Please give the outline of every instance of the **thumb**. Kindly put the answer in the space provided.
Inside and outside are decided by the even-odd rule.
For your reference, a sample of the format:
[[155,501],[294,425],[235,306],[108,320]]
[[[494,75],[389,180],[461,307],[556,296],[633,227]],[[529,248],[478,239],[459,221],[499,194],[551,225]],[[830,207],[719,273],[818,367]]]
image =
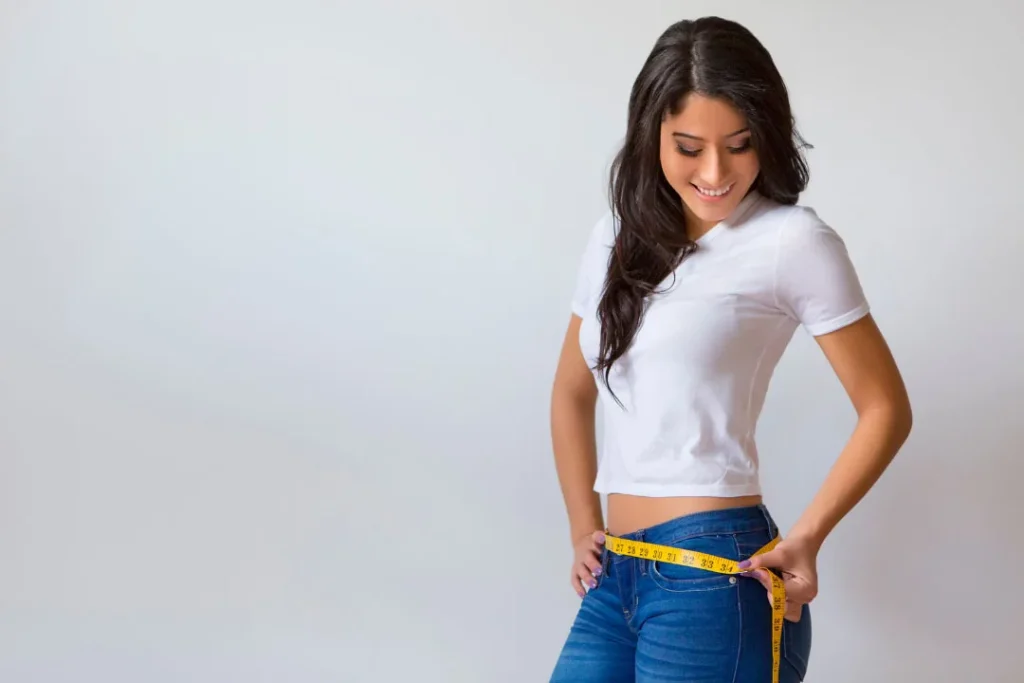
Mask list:
[[740,570],[746,571],[752,569],[773,567],[777,567],[781,566],[781,554],[776,548],[766,553],[752,557],[737,564]]

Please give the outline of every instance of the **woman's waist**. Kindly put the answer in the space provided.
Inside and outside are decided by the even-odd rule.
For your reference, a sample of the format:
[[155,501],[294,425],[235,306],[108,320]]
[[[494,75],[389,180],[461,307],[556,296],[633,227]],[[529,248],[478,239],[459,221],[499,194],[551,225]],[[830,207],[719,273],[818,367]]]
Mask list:
[[611,535],[638,538],[641,534],[646,542],[665,543],[683,536],[707,533],[729,533],[774,528],[774,523],[763,504],[761,496],[756,494],[730,497],[708,496],[644,496],[621,493],[609,493],[607,500],[607,530]]

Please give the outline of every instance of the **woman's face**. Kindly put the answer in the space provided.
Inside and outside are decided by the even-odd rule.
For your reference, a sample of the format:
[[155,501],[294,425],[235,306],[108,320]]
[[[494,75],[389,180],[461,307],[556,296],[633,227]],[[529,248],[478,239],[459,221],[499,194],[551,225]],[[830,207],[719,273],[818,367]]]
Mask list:
[[696,239],[718,222],[728,217],[744,197],[757,178],[759,171],[758,157],[750,145],[750,135],[745,118],[726,101],[691,93],[684,99],[679,114],[666,116],[662,123],[660,153],[663,172],[668,182],[683,200],[689,238]]

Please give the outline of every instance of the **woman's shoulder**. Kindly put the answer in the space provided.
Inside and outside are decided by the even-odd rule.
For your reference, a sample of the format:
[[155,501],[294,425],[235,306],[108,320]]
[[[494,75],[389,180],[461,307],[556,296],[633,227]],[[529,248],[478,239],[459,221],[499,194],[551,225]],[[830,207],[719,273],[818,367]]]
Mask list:
[[807,229],[815,223],[821,221],[814,207],[810,205],[801,203],[783,203],[758,193],[747,215],[742,217],[743,222],[758,223],[765,225],[773,225],[778,228],[787,227],[791,224],[795,224],[798,230]]
[[764,217],[777,222],[780,229],[784,231],[788,236],[797,237],[812,235],[816,233],[836,233],[835,229],[822,217],[814,206],[809,204],[798,202],[790,204],[784,204],[764,197],[761,203],[764,207]]
[[828,221],[824,220],[814,206],[798,202],[790,204],[783,203],[760,195],[753,209],[743,221],[758,227],[750,233],[758,233],[769,238],[776,248],[782,250],[795,250],[820,248],[823,243],[836,243],[843,244],[843,240],[837,231]]
[[607,210],[593,224],[587,237],[585,246],[578,261],[576,285],[572,308],[573,312],[582,317],[586,315],[600,288],[603,284],[610,257],[618,230],[618,221],[611,210]]
[[620,222],[611,210],[607,210],[594,222],[587,237],[582,257],[584,263],[605,266],[609,255],[613,247],[620,228]]

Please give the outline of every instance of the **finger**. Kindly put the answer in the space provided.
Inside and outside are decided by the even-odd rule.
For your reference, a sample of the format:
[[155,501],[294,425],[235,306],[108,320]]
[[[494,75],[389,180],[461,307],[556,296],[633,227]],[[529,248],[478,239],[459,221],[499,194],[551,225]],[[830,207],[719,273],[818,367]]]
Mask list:
[[580,565],[573,565],[572,570],[572,574],[569,580],[569,584],[574,592],[582,598],[587,597],[587,589],[590,588],[590,582],[594,581],[594,577],[587,577],[586,573],[580,570]]
[[601,558],[604,548],[605,537],[603,532],[599,530],[593,533],[591,537],[593,544],[592,551],[593,555],[586,558],[585,562],[594,576],[600,575],[601,569]]
[[[774,605],[773,582],[769,571],[765,569],[757,569],[741,575],[758,581],[766,591],[766,597],[770,605]],[[790,602],[787,599],[787,610]]]
[[758,555],[753,556],[743,561],[738,564],[738,568],[745,571],[749,569],[768,567],[780,567],[782,563],[782,556],[778,549],[777,549]]
[[771,579],[767,570],[763,569],[757,569],[741,575],[745,577],[757,580],[766,589],[770,596],[773,586]]
[[589,562],[592,559],[599,564],[603,553],[603,547],[599,546],[592,548],[588,548],[585,556],[585,560]]
[[581,583],[588,589],[596,588],[597,581],[591,570],[581,563],[577,567],[577,576]]
[[569,575],[569,586],[571,586],[573,591],[582,598],[587,595],[587,591],[583,590],[583,585],[580,581],[579,575],[573,570]]
[[787,593],[787,597],[798,604],[811,603],[817,594],[816,583],[803,580],[799,577],[786,577],[785,582]]

